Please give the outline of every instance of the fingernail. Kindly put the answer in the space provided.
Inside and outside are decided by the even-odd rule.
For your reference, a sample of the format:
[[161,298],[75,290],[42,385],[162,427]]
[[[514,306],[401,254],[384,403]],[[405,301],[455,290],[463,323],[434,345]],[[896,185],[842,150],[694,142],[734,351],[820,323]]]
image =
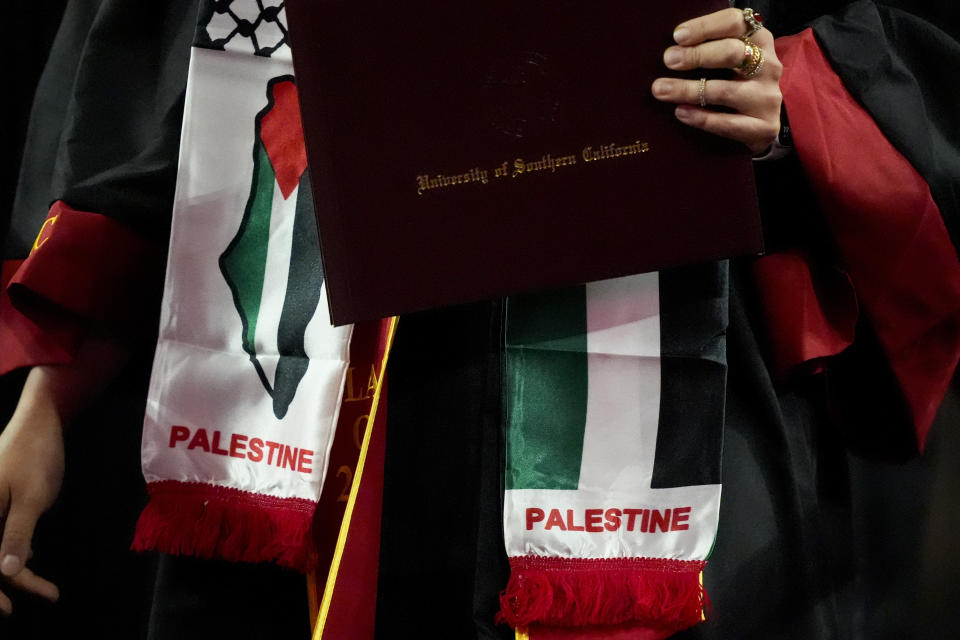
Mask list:
[[675,115],[677,119],[683,122],[687,122],[691,120],[693,113],[692,108],[687,105],[680,105],[675,110]]
[[657,97],[663,97],[669,95],[673,88],[673,82],[668,79],[658,79],[653,82],[652,88],[653,94]]
[[672,47],[666,50],[664,54],[664,61],[667,67],[673,68],[681,64],[684,56],[678,48]]
[[6,576],[12,576],[19,572],[22,564],[20,559],[16,556],[8,553],[0,562],[0,573]]
[[673,36],[674,40],[679,44],[683,44],[686,40],[690,33],[688,29],[684,26],[680,26],[674,31]]

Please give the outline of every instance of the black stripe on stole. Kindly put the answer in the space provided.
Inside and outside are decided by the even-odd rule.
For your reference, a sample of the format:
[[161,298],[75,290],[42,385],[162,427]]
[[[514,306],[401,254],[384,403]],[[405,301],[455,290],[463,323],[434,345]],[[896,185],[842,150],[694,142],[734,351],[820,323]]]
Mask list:
[[290,263],[286,290],[278,328],[278,346],[279,356],[274,382],[273,396],[274,412],[279,419],[284,416],[308,367],[309,361],[305,352],[305,331],[319,304],[324,276],[320,253],[318,233],[316,228],[313,199],[309,179],[309,172],[305,171],[301,177],[297,193]]
[[679,268],[661,272],[659,281],[661,348],[661,396],[656,450],[651,487],[666,488],[719,483],[722,447],[726,378],[726,333],[728,321],[728,263],[724,261]]

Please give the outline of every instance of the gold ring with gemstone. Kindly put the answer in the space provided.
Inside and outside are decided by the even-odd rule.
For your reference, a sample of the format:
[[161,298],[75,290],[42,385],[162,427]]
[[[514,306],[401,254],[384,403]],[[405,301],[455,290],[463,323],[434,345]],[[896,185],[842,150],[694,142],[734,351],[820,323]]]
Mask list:
[[762,23],[763,19],[760,13],[748,8],[744,8],[742,11],[747,30],[744,37],[749,37],[764,28]]
[[745,38],[742,38],[745,46],[744,55],[744,60],[733,70],[746,78],[753,78],[761,72],[764,62],[764,53],[761,47]]

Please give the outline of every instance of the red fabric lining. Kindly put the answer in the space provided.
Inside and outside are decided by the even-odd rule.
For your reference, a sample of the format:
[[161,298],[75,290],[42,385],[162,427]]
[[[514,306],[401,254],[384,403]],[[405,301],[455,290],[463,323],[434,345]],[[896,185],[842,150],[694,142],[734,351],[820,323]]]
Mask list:
[[515,628],[537,624],[549,627],[630,626],[636,630],[647,629],[669,634],[700,623],[708,603],[706,594],[700,582],[700,574],[706,563],[702,561],[686,561],[658,558],[594,559],[524,556],[510,558],[511,578],[500,598],[501,606],[497,621],[505,621]]
[[867,112],[852,99],[818,47],[811,29],[798,35],[777,39],[777,54],[785,64],[781,87],[790,114],[795,148],[825,216],[839,252],[848,270],[864,312],[874,329],[911,412],[918,446],[922,449],[931,424],[960,357],[960,263],[927,184],[903,156],[889,143]]
[[819,373],[823,368],[825,359],[841,352],[853,343],[859,311],[855,291],[848,275],[836,269],[822,270],[815,273],[807,256],[797,251],[769,254],[755,261],[752,266],[753,276],[762,302],[761,309],[772,348],[772,366],[775,376],[782,379],[796,373]]
[[200,483],[186,483],[169,480],[148,484],[150,499],[138,521],[132,548],[137,551],[153,550],[176,555],[189,555],[205,558],[220,558],[230,561],[255,562],[272,562],[306,572],[316,565],[316,551],[310,531],[316,503],[310,499],[282,498]]
[[46,313],[41,324],[21,312],[12,305],[7,290],[7,285],[22,264],[22,260],[3,261],[0,276],[0,376],[20,367],[48,364],[67,364],[73,359],[83,331],[76,319],[68,316],[52,317]]

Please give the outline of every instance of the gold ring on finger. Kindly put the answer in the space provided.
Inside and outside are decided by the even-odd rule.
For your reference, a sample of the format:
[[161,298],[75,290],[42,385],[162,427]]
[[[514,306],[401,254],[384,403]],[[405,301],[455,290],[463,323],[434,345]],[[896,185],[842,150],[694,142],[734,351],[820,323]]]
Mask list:
[[698,94],[698,100],[700,108],[706,108],[707,104],[705,97],[705,92],[706,78],[702,77],[699,81]]
[[744,53],[744,60],[733,70],[746,78],[753,78],[761,72],[764,62],[764,52],[760,46],[745,38],[743,40],[745,46]]
[[746,27],[746,32],[744,37],[749,37],[753,35],[764,28],[762,23],[763,19],[760,13],[748,8],[744,8],[742,11],[744,20]]

